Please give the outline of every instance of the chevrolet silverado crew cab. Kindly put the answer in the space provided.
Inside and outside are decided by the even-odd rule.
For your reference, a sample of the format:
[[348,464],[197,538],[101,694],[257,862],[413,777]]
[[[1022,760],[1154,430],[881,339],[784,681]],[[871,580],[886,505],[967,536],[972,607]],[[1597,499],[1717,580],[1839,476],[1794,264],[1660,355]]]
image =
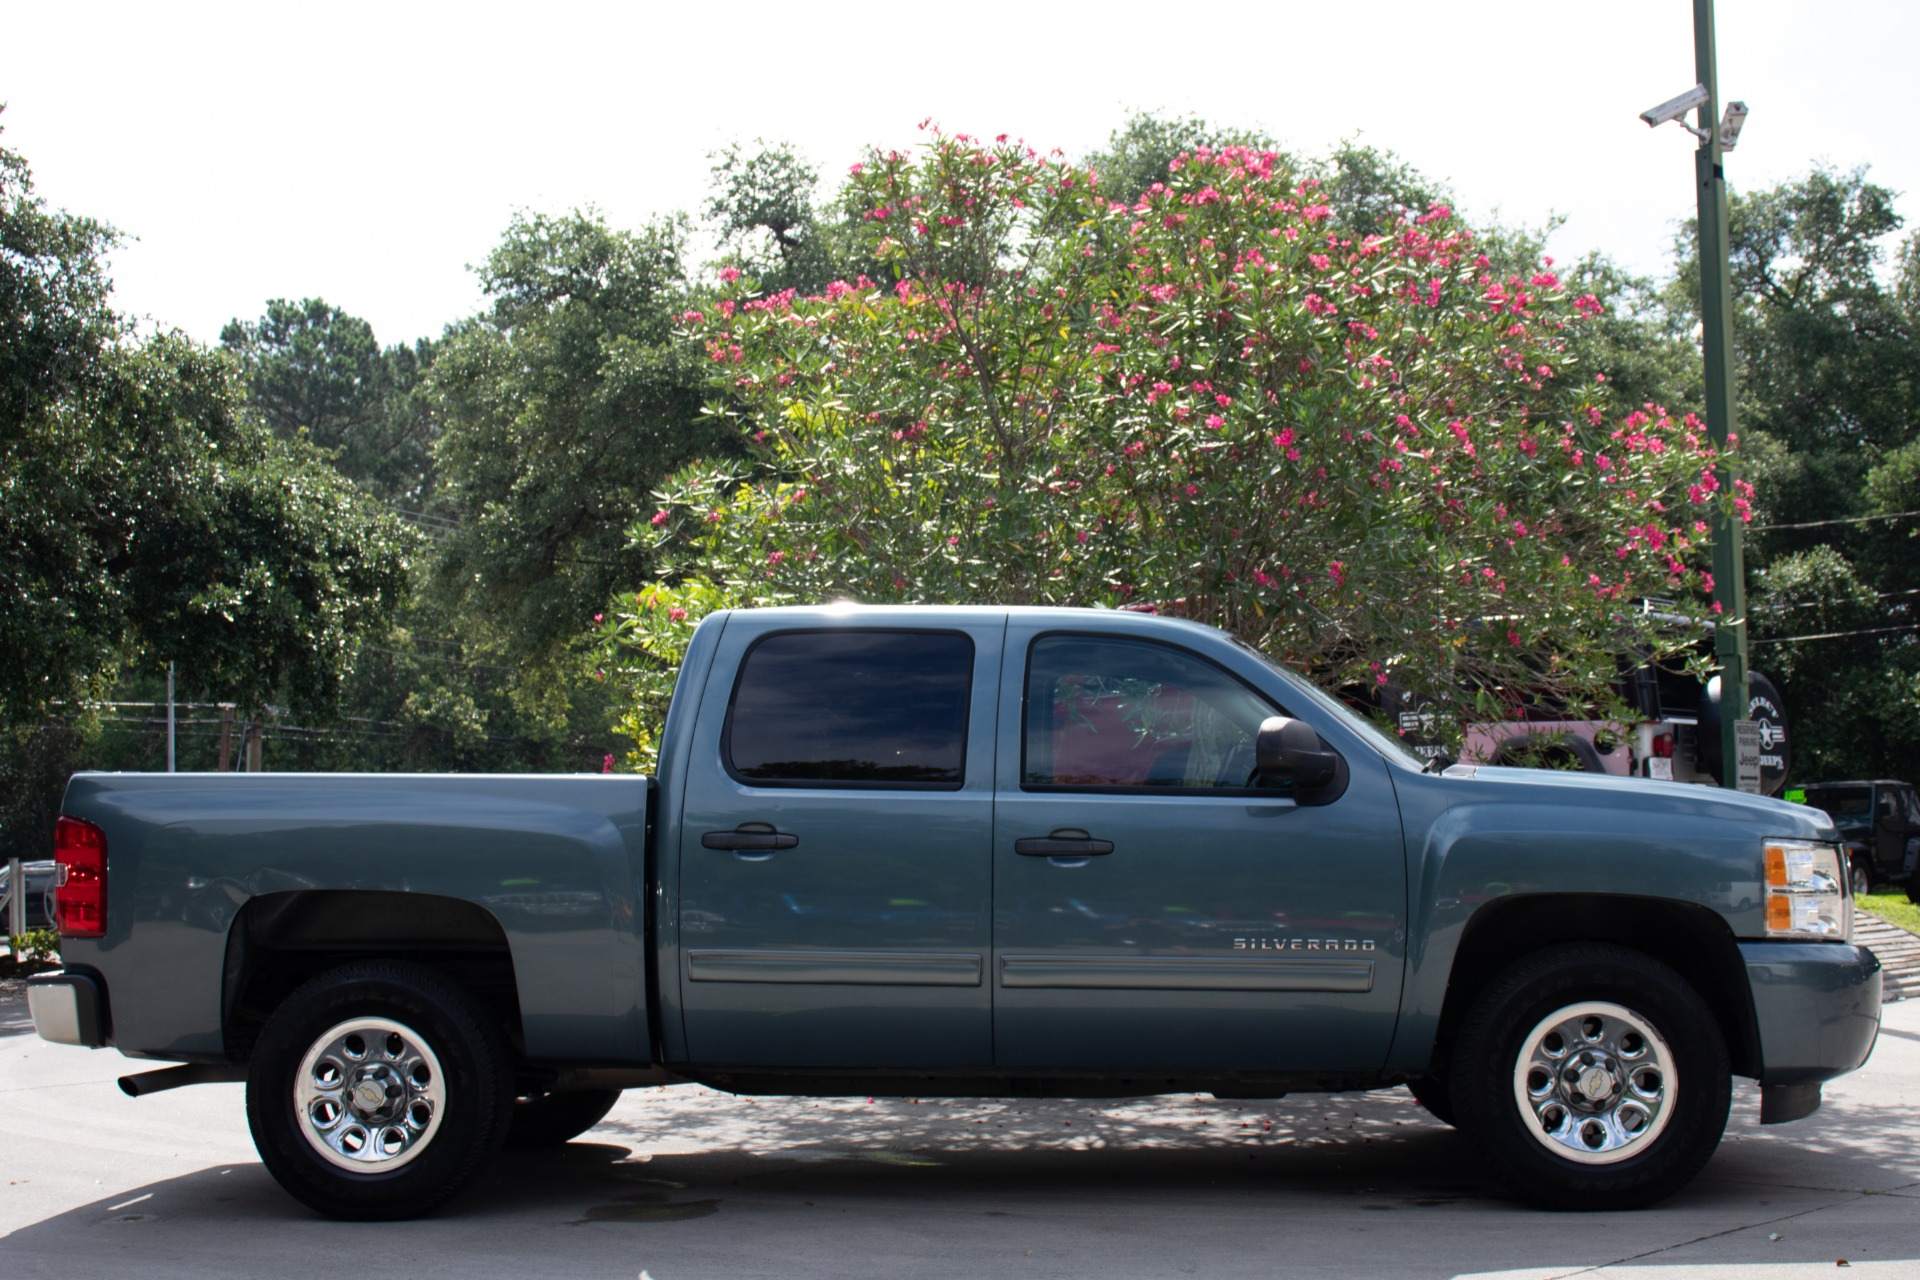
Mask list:
[[1830,819],[1818,809],[1716,789],[1571,773],[1465,766],[1436,770],[1324,693],[1220,632],[1180,619],[1092,610],[836,606],[715,613],[693,635],[663,732],[658,776],[76,775],[56,837],[64,971],[33,980],[29,1002],[42,1037],[178,1064],[122,1079],[136,1096],[196,1081],[245,1079],[247,1118],[264,1164],[291,1194],[324,1214],[368,1219],[419,1214],[459,1191],[497,1148],[565,1142],[604,1116],[623,1087],[685,1079],[740,1094],[1114,1097],[1200,1090],[1231,1099],[1408,1085],[1432,1113],[1465,1129],[1521,1196],[1557,1209],[1623,1209],[1657,1202],[1693,1178],[1720,1142],[1736,1076],[1757,1079],[1762,1123],[1792,1121],[1818,1107],[1822,1082],[1862,1065],[1876,1039],[1882,976],[1873,953],[1850,942],[1852,902]]

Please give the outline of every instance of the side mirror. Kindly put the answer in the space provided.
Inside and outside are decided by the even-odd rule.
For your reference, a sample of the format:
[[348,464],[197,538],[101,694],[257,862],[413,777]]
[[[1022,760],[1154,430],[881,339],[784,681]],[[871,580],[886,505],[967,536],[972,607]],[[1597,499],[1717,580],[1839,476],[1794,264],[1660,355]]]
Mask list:
[[1262,722],[1256,740],[1256,766],[1262,777],[1278,781],[1289,781],[1303,793],[1318,792],[1334,783],[1341,772],[1341,759],[1307,723],[1281,716],[1272,716]]

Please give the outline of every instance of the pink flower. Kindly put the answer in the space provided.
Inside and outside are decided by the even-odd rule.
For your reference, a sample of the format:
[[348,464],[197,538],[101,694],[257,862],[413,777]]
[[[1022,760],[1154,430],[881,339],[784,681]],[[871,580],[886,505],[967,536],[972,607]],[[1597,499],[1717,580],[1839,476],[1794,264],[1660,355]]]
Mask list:
[[686,608],[674,606],[669,608],[668,613],[668,618],[671,623],[676,623],[683,622],[688,616]]
[[654,526],[659,526],[667,522],[670,518],[669,510],[663,509],[654,514],[649,523]]
[[786,552],[777,550],[769,553],[766,561],[771,565],[777,565],[783,561],[786,557]]
[[1346,566],[1341,562],[1336,560],[1329,563],[1329,575],[1337,586],[1343,586],[1346,579]]
[[609,753],[603,756],[603,766],[602,771],[603,775],[612,774],[615,760],[614,755]]
[[1224,419],[1221,415],[1213,414],[1207,417],[1205,421],[1206,426],[1211,429],[1217,431],[1223,429],[1226,424]]
[[593,617],[594,623],[599,624],[603,622],[603,614],[597,612]]
[[738,269],[729,266],[721,270],[718,277],[725,283],[731,283],[739,278],[740,273]]

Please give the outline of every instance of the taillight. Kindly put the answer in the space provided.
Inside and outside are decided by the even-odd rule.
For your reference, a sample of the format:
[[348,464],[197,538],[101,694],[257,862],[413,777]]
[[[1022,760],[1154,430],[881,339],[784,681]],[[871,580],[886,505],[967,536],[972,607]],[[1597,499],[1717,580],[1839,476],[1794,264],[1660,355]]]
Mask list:
[[1663,734],[1654,738],[1652,744],[1653,755],[1660,758],[1671,758],[1674,753],[1674,737],[1669,734]]
[[61,936],[71,938],[98,938],[106,933],[106,870],[107,844],[105,834],[100,828],[86,821],[63,816],[57,820],[54,852],[57,865],[55,884],[55,922]]

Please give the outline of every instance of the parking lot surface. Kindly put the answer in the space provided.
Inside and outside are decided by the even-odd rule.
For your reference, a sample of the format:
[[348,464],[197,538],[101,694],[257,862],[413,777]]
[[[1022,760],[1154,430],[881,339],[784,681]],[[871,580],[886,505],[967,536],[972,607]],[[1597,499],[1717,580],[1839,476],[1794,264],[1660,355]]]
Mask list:
[[130,1100],[112,1082],[138,1066],[114,1053],[46,1045],[33,1036],[17,991],[0,994],[0,1276],[13,1280],[76,1276],[329,1278],[349,1275],[737,1280],[773,1278],[1300,1276],[1531,1280],[1571,1276],[1670,1280],[1855,1276],[1915,1280],[1920,1264],[1920,1000],[1891,1004],[1870,1065],[1828,1086],[1822,1111],[1794,1125],[1758,1128],[1757,1090],[1743,1082],[1721,1152],[1690,1188],[1658,1208],[1629,1214],[1546,1214],[1508,1200],[1460,1135],[1429,1118],[1403,1090],[1249,1103],[1191,1095],[1117,1102],[739,1099],[690,1085],[630,1092],[602,1125],[562,1150],[503,1158],[477,1190],[426,1221],[341,1224],[319,1218],[279,1191],[252,1153],[238,1085],[201,1086]]

